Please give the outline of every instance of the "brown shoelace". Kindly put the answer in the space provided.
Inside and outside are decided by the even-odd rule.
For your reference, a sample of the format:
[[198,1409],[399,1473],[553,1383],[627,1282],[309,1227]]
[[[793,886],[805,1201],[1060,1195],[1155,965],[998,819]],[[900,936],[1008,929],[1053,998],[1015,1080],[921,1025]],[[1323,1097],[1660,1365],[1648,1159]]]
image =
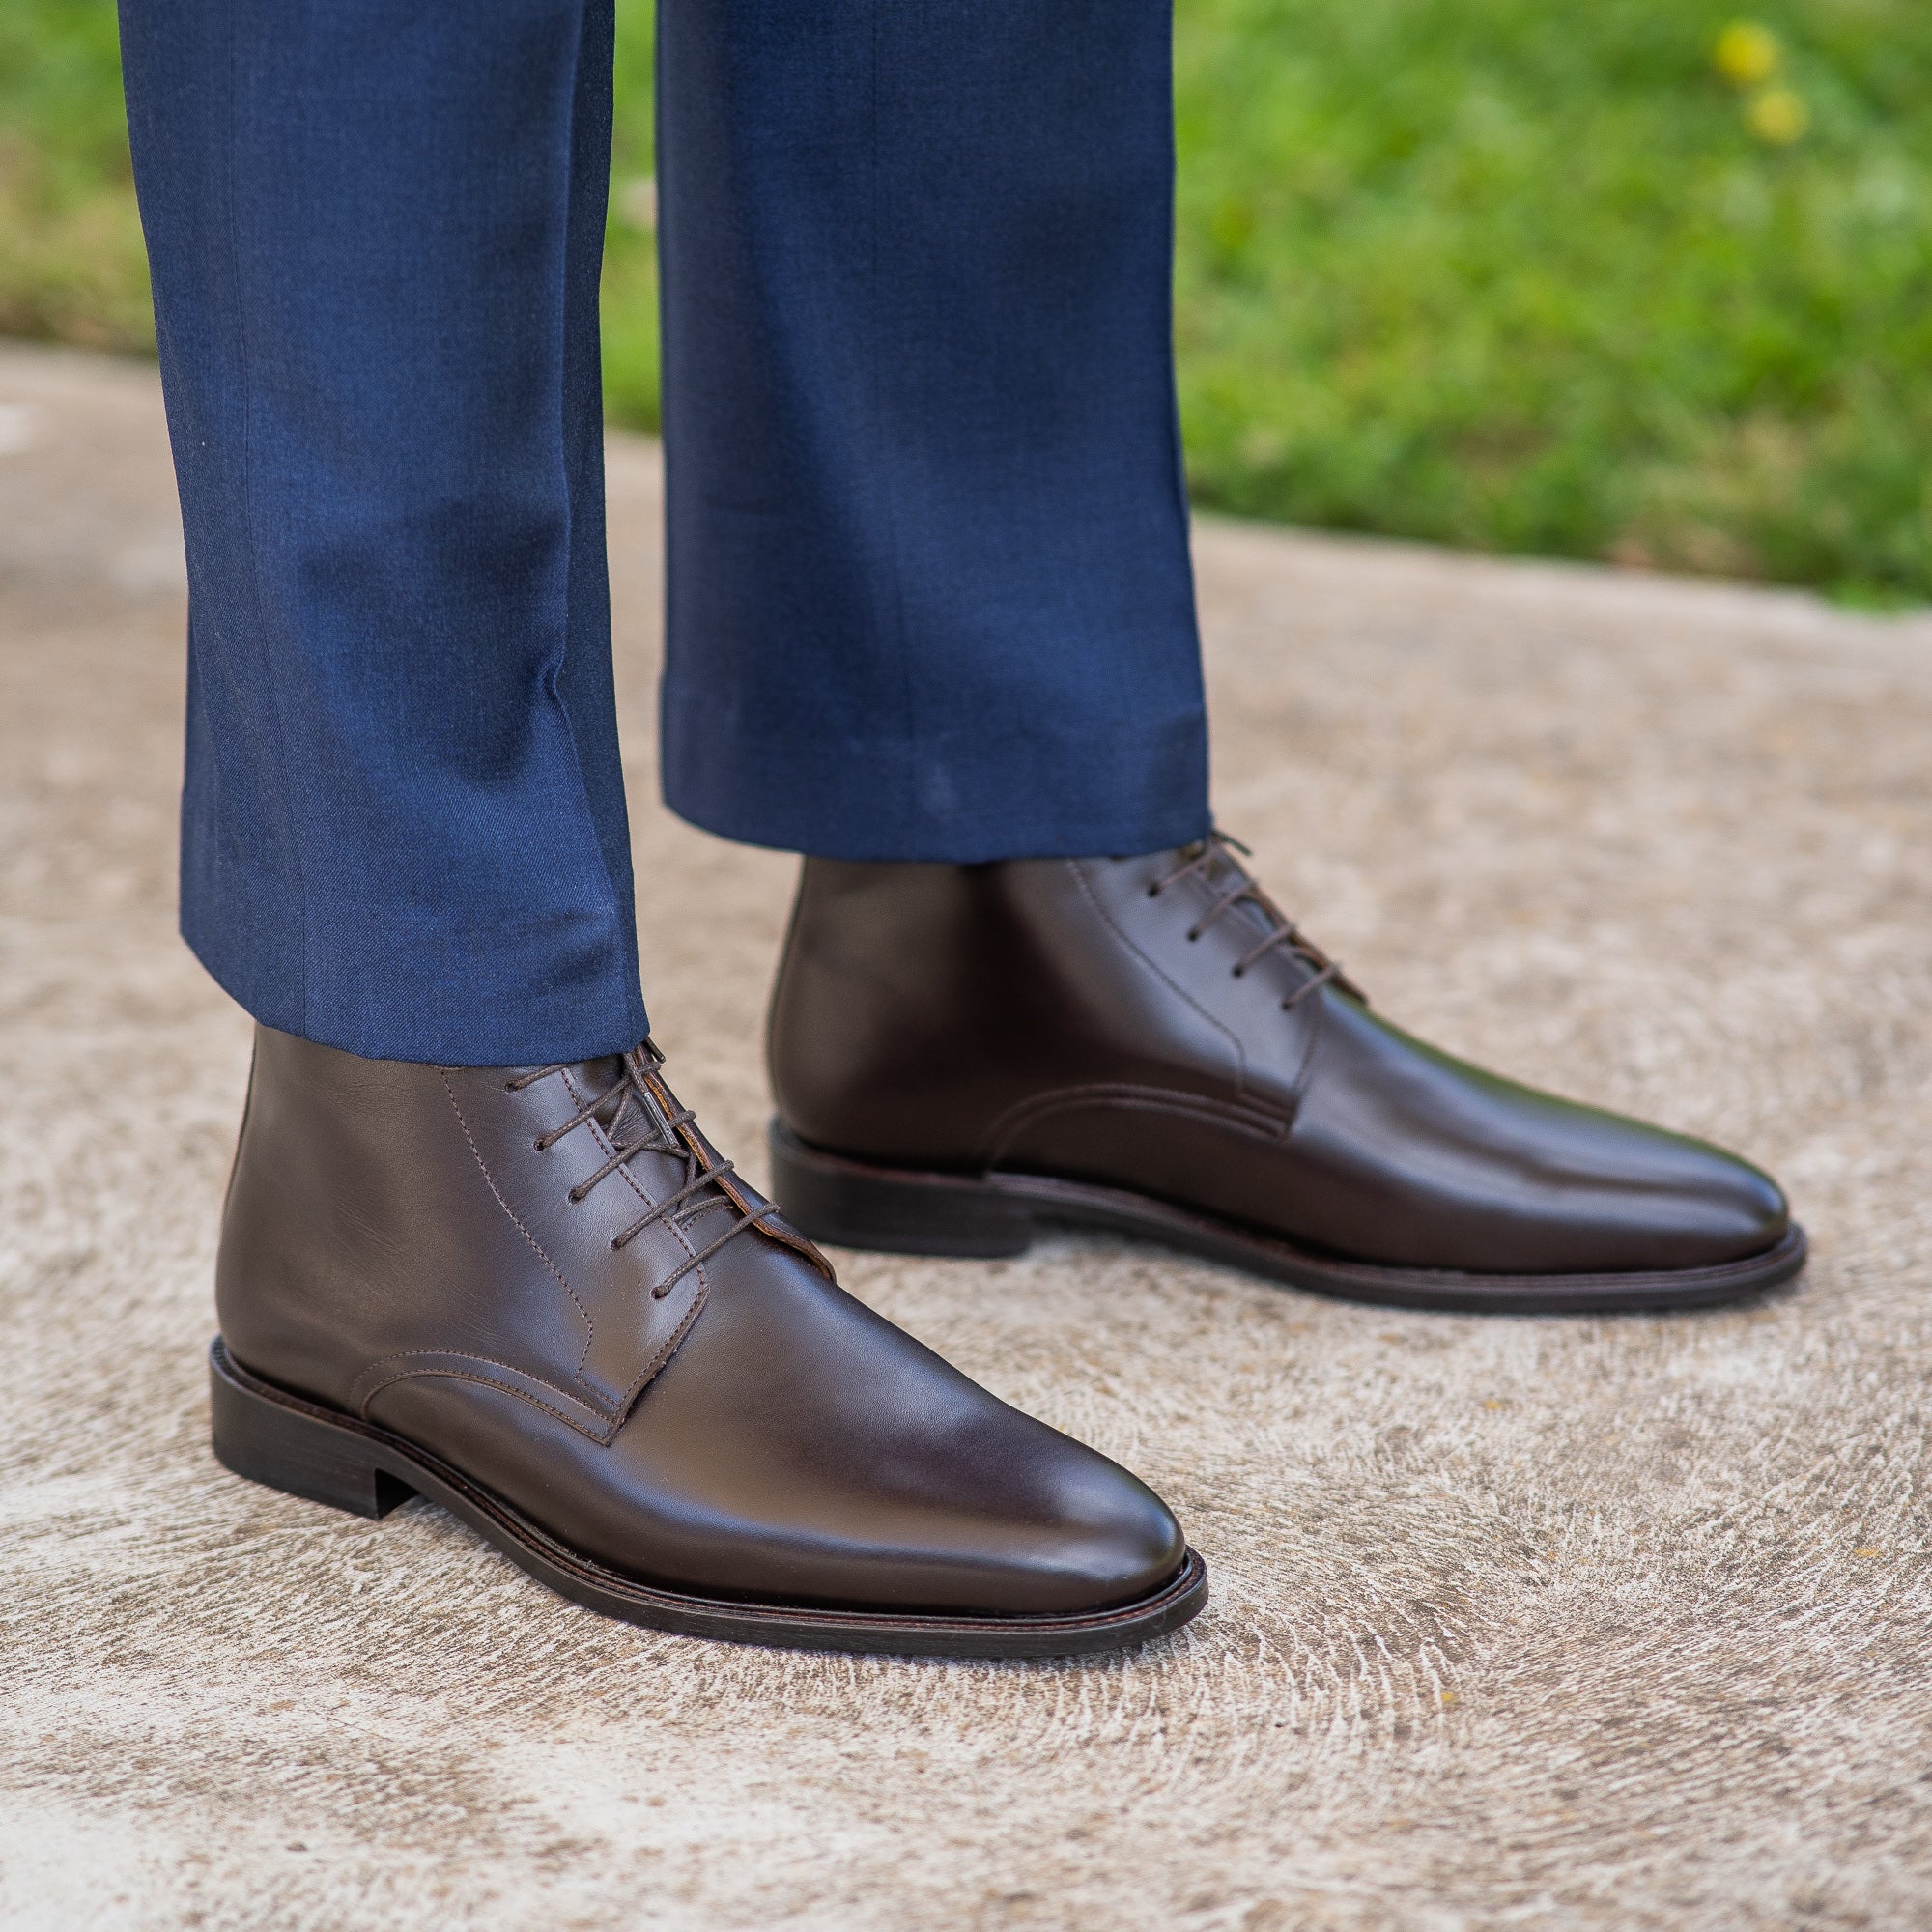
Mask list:
[[[580,1108],[569,1121],[538,1137],[532,1146],[541,1152],[615,1102],[607,1129],[614,1151],[597,1171],[569,1190],[568,1200],[580,1204],[593,1187],[643,1152],[665,1153],[682,1161],[685,1183],[611,1239],[611,1248],[621,1249],[644,1230],[666,1219],[683,1233],[701,1214],[723,1206],[738,1216],[731,1227],[693,1254],[651,1289],[653,1298],[662,1299],[682,1276],[742,1234],[780,1212],[773,1204],[746,1213],[735,1196],[718,1183],[735,1172],[733,1162],[715,1160],[678,1132],[695,1122],[694,1110],[673,1104],[674,1111],[663,1112],[656,1093],[639,1076],[627,1056],[617,1080]],[[651,1129],[643,1137],[619,1144],[615,1133],[627,1099],[634,1097]],[[526,1072],[505,1083],[508,1091],[518,1092],[550,1075],[568,1070],[561,1062]],[[641,1048],[653,1069],[664,1063],[663,1053],[647,1038]]]
[[1231,869],[1236,882],[1216,898],[1186,934],[1188,941],[1197,941],[1206,929],[1236,905],[1246,903],[1257,906],[1273,924],[1269,932],[1246,952],[1231,971],[1237,980],[1269,952],[1281,948],[1311,971],[1311,976],[1280,1004],[1288,1011],[1324,984],[1332,983],[1360,1000],[1365,998],[1337,962],[1302,935],[1296,923],[1285,915],[1240,862],[1251,854],[1245,844],[1215,829],[1180,867],[1148,887],[1148,895],[1153,898],[1183,880],[1200,874],[1212,884],[1220,867]]

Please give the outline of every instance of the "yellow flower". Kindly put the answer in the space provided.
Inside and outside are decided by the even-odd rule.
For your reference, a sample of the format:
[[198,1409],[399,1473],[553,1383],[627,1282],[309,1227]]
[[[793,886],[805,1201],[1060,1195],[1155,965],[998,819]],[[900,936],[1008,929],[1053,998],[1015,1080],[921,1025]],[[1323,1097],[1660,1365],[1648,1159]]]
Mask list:
[[1808,128],[1809,112],[1802,98],[1789,88],[1778,87],[1765,90],[1751,99],[1747,110],[1747,126],[1760,140],[1776,145],[1789,145],[1801,139]]
[[1741,88],[1754,86],[1768,79],[1778,67],[1782,51],[1776,36],[1762,24],[1748,20],[1736,20],[1725,26],[1716,40],[1712,55],[1718,71],[1731,85]]

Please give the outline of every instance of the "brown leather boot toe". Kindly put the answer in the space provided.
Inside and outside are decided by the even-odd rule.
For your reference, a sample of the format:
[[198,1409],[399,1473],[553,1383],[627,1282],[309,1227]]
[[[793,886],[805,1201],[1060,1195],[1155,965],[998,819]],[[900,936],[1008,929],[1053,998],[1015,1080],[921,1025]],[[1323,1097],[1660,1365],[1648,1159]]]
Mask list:
[[1145,1236],[1319,1292],[1409,1306],[1536,1313],[1672,1307],[1729,1299],[1784,1280],[1803,1264],[1805,1239],[1770,1177],[1719,1148],[1514,1084],[1437,1051],[1391,1025],[1264,895],[1224,837],[1184,849],[1128,859],[1033,860],[973,866],[807,863],[771,1011],[774,1191],[791,1220],[818,1240],[915,1252],[995,1255],[1023,1250],[1039,1223],[1064,1222]]
[[213,1351],[214,1448],[238,1474],[374,1517],[416,1492],[451,1509],[533,1574],[594,1608],[671,1630],[780,1644],[962,1656],[1059,1655],[1135,1643],[1186,1621],[1205,1602],[1205,1573],[1160,1499],[1120,1466],[1001,1402],[838,1288],[818,1252],[720,1159],[664,1083],[653,1050],[569,1067],[476,1070],[363,1060],[263,1028],[225,1222],[216,1288],[223,1334]]

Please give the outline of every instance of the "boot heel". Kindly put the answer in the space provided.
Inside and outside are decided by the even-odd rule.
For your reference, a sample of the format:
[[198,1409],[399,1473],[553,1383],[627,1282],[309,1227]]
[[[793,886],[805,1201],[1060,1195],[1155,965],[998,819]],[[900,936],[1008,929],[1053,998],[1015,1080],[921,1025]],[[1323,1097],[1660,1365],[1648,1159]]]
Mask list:
[[218,1337],[210,1353],[212,1439],[214,1456],[230,1472],[279,1491],[366,1518],[380,1519],[414,1493],[410,1487],[378,1465],[379,1449],[353,1429],[249,1385],[254,1379],[231,1362]]
[[810,1149],[776,1119],[770,1128],[772,1196],[787,1218],[812,1240],[857,1248],[923,1255],[989,1258],[1017,1255],[1030,1247],[1035,1222],[1030,1208],[982,1181],[961,1177],[878,1168]]

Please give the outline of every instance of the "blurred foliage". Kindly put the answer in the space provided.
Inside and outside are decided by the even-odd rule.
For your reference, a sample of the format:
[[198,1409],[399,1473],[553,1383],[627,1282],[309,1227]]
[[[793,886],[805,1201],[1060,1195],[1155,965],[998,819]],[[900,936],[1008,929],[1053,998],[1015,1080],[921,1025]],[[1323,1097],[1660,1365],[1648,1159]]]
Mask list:
[[613,420],[649,431],[658,428],[658,288],[654,232],[655,193],[645,191],[654,179],[653,0],[615,0],[617,22],[611,216],[607,230],[602,310],[607,412]]
[[1184,0],[1178,45],[1181,172],[1178,324],[1184,415],[1197,498],[1244,513],[1511,551],[1589,556],[1815,583],[1879,602],[1932,593],[1932,12],[1921,0],[1809,0],[1742,23],[1680,0],[1601,0],[1585,10],[1511,0]]
[[112,0],[0,0],[0,332],[57,338],[99,347],[152,350],[154,340],[142,241],[134,205],[119,83],[118,38]]
[[[1932,598],[1932,9],[1922,0],[1783,0],[1743,19],[1692,0],[1601,0],[1588,10],[1507,0],[1178,0],[1177,98],[1180,156],[1176,338],[1196,500],[1245,514],[1511,550],[1817,583],[1857,601]],[[0,19],[0,328],[121,346],[147,342],[144,283],[115,89],[113,21],[105,0],[8,0]],[[648,0],[620,0],[617,113],[605,310],[608,403],[617,420],[652,426],[657,390]]]

